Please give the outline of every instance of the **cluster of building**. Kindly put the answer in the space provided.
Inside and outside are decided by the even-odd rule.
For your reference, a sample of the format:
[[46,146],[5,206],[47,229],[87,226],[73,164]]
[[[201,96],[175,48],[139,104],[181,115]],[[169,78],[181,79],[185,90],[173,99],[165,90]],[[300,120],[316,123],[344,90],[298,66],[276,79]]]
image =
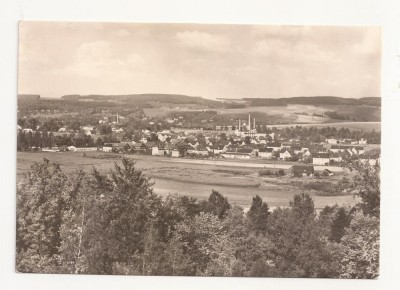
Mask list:
[[[366,140],[344,140],[329,138],[320,143],[305,142],[298,139],[285,140],[275,133],[258,133],[256,127],[256,119],[251,120],[249,113],[248,122],[240,120],[234,130],[225,131],[217,130],[206,130],[191,128],[173,128],[156,132],[147,129],[141,130],[141,137],[139,141],[134,141],[104,144],[103,146],[78,148],[74,146],[70,146],[63,148],[44,148],[43,151],[70,151],[79,152],[96,151],[126,153],[137,153],[178,158],[183,157],[218,158],[246,160],[255,159],[276,159],[295,162],[311,163],[315,165],[327,165],[338,164],[344,159],[357,159],[374,165],[379,159],[379,154],[369,154],[365,153]],[[121,118],[117,113],[115,120],[109,120],[105,117],[99,121],[100,125],[111,122],[117,126]],[[96,129],[92,126],[82,126],[81,130],[90,134]],[[121,133],[121,129],[114,125],[112,133]],[[66,132],[65,128],[60,128],[59,133]]]

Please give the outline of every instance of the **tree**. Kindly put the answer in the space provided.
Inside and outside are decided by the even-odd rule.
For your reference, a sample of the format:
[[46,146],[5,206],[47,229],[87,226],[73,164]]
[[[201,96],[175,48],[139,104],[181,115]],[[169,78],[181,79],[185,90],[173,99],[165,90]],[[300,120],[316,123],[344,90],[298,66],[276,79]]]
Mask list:
[[379,247],[380,243],[379,236],[379,220],[377,217],[369,215],[364,215],[359,211],[354,214],[354,215],[349,227],[350,228],[346,228],[345,234],[341,240],[342,257],[341,264],[341,272],[340,277],[345,278],[365,278],[369,279],[378,277],[379,273]]
[[294,214],[301,220],[306,221],[310,219],[314,219],[315,218],[315,214],[314,203],[311,197],[307,194],[302,193],[298,195],[295,195],[293,201],[290,201],[290,206],[292,209]]
[[262,198],[257,195],[253,198],[252,203],[250,208],[248,212],[247,211],[247,216],[250,222],[252,229],[256,231],[258,233],[262,232],[261,233],[265,231],[267,227],[267,220],[270,213],[269,212],[269,208],[267,203],[263,202]]
[[336,242],[339,243],[345,233],[345,228],[349,226],[351,219],[350,215],[349,215],[343,207],[341,207],[337,212],[331,226],[330,239],[331,240]]
[[16,240],[17,256],[17,270],[23,272],[31,272],[54,273],[58,272],[60,249],[62,241],[60,234],[64,213],[67,209],[67,202],[78,194],[83,174],[79,172],[76,177],[68,178],[61,170],[59,165],[48,160],[44,159],[43,163],[34,163],[29,171],[18,185],[17,190],[17,236]]
[[380,166],[379,162],[372,166],[367,162],[363,164],[359,162],[353,162],[349,164],[349,169],[356,173],[356,175],[353,180],[353,185],[357,195],[361,198],[362,202],[361,202],[360,206],[365,214],[368,214],[379,218],[380,214]]
[[110,134],[112,133],[112,129],[110,125],[101,125],[100,128],[100,134],[105,135]]
[[212,213],[222,219],[226,216],[227,212],[230,208],[231,207],[229,203],[227,198],[221,195],[218,191],[214,190],[212,190],[212,192],[209,197],[208,202],[206,206],[207,211]]
[[213,214],[201,212],[199,215],[195,216],[193,220],[189,219],[182,222],[177,225],[177,229],[175,234],[177,239],[183,242],[186,248],[185,253],[190,257],[193,267],[189,274],[193,275],[231,276],[232,268],[235,261],[233,247],[227,235],[227,233],[220,219]]

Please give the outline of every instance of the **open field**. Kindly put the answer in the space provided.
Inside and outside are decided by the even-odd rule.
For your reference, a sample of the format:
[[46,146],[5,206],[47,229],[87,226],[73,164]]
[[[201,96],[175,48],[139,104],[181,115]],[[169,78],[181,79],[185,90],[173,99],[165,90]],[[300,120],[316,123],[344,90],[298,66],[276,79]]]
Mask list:
[[[233,161],[207,160],[185,159],[172,159],[167,162],[198,164],[208,165],[223,166],[245,167],[250,168],[257,168],[286,169],[286,170],[290,168],[295,164],[299,164],[296,162],[287,162],[283,161],[266,163],[266,160],[257,160],[257,162],[253,162],[251,159],[245,162],[239,161]],[[345,168],[334,166],[326,166],[314,165],[314,170],[321,171],[325,169],[328,169],[333,172],[342,172]]]
[[[138,167],[143,169],[146,174],[152,177],[155,192],[161,195],[174,194],[184,194],[201,199],[207,199],[213,189],[217,190],[228,198],[230,202],[246,208],[250,206],[253,196],[258,194],[272,207],[287,206],[293,195],[302,191],[297,184],[301,179],[293,180],[287,176],[280,178],[264,178],[258,176],[258,168],[250,167],[238,167],[236,163],[229,162],[224,166],[199,162],[200,163],[190,163],[174,162],[168,158],[138,155],[127,155],[126,157],[135,159]],[[43,152],[35,153],[17,152],[17,181],[22,179],[22,174],[28,170],[33,162],[40,162],[45,158],[61,164],[61,168],[66,172],[71,172],[79,168],[89,172],[93,166],[102,172],[106,172],[113,168],[114,162],[121,163],[120,159],[121,155],[106,154],[106,158],[97,158],[103,156],[103,152],[87,152],[85,157],[82,153],[68,152],[59,153]],[[311,191],[316,208],[322,208],[327,205],[340,204],[353,204],[357,201],[351,196],[317,196]]]

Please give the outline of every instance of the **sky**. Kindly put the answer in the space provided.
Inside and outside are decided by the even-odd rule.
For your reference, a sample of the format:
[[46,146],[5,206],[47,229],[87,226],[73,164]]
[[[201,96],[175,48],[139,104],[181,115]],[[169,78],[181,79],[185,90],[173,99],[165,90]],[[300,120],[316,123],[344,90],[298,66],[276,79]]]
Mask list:
[[381,29],[376,27],[303,26],[217,25],[191,24],[155,24],[36,22],[22,21],[19,26],[18,94],[38,94],[46,98],[56,98],[71,94],[109,94],[113,95],[151,93],[182,94],[207,98],[276,98],[302,96],[334,96],[355,98],[380,96]]

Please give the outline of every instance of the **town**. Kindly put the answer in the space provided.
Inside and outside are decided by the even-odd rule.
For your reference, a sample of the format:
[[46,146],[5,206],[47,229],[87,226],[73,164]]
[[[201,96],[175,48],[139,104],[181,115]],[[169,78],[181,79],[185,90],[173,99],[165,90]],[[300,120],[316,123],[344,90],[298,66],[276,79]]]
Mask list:
[[97,114],[98,119],[92,118],[88,123],[82,124],[85,120],[79,121],[78,117],[64,119],[60,117],[56,118],[45,118],[23,117],[18,119],[18,134],[17,147],[18,151],[64,152],[69,151],[78,152],[101,151],[105,153],[134,154],[140,154],[178,158],[256,161],[265,163],[296,164],[323,166],[341,166],[344,160],[359,160],[374,165],[380,158],[379,148],[380,138],[380,132],[357,130],[351,130],[347,128],[325,127],[304,126],[299,125],[281,128],[277,126],[258,123],[256,118],[249,113],[246,119],[231,120],[231,125],[208,125],[207,122],[212,123],[212,118],[199,120],[205,127],[184,127],[189,121],[187,117],[178,114],[173,118],[160,119],[147,117],[142,114],[140,120],[135,116],[134,120],[117,112],[116,114]]

